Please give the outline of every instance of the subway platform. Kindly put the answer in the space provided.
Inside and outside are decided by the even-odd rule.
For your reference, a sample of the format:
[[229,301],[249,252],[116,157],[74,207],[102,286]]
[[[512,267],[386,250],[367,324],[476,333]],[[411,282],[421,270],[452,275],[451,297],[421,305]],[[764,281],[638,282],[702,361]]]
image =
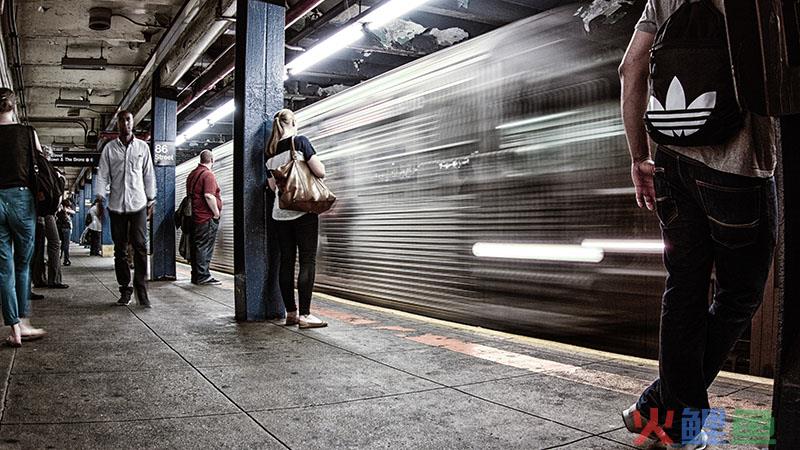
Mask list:
[[[47,338],[0,350],[0,389],[3,395],[0,448],[263,448],[267,449],[394,448],[610,449],[658,448],[653,440],[636,443],[635,436],[623,429],[619,415],[658,372],[653,362],[459,325],[317,295],[311,310],[329,322],[328,328],[304,330],[268,322],[235,323],[232,278],[217,273],[223,285],[199,287],[188,283],[188,267],[179,266],[179,281],[150,283],[151,308],[113,306],[118,294],[111,259],[78,255],[85,251],[75,248],[72,266],[62,268],[68,290],[38,290],[48,297],[33,303],[35,325],[47,329]],[[769,410],[772,390],[771,380],[724,373],[712,387],[712,406],[733,410]],[[755,448],[724,445],[709,448]]]

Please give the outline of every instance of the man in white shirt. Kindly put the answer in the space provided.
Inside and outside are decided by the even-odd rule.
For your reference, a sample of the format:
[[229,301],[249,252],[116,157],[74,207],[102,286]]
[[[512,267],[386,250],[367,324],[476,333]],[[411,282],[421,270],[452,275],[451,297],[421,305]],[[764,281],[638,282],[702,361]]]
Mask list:
[[104,148],[100,159],[97,177],[97,196],[102,199],[108,194],[108,199],[105,203],[110,216],[112,238],[114,242],[115,272],[121,295],[117,304],[124,306],[130,303],[133,290],[130,286],[131,276],[127,260],[128,244],[132,243],[134,254],[134,272],[133,287],[140,305],[147,308],[151,307],[146,288],[147,262],[146,234],[147,230],[147,219],[151,215],[156,196],[155,174],[149,146],[145,142],[134,137],[133,132],[133,115],[127,111],[121,111],[118,115],[119,138],[109,142]]

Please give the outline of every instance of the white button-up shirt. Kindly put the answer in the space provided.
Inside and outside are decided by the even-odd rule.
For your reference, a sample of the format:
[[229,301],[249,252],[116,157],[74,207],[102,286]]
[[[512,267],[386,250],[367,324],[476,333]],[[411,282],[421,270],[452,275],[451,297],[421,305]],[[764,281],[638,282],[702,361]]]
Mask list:
[[111,141],[105,146],[100,158],[96,184],[97,195],[109,198],[106,205],[109,210],[119,213],[130,213],[139,211],[155,202],[156,194],[155,174],[149,147],[144,141],[135,138],[126,146],[118,139]]

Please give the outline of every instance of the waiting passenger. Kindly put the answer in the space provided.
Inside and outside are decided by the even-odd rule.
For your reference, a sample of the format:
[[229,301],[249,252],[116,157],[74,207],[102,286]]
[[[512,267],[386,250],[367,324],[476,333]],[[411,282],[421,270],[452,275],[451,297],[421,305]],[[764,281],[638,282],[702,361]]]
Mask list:
[[[696,424],[683,430],[682,418],[692,414],[705,420],[710,405],[707,390],[721,369],[728,354],[760,305],[771,264],[776,235],[775,148],[771,142],[769,120],[752,114],[740,115],[736,104],[727,50],[721,0],[715,1],[716,10],[707,3],[670,0],[649,0],[621,65],[623,119],[632,161],[631,171],[638,205],[657,211],[665,244],[664,261],[668,274],[662,304],[659,357],[659,377],[641,395],[638,402],[622,413],[627,430],[637,433],[652,420],[664,427],[670,410],[674,421],[665,431],[673,441],[685,443],[684,448],[706,448],[707,434]],[[653,42],[680,35],[680,47],[705,55],[702,69],[686,63],[692,54],[664,53],[660,57],[657,48],[674,50],[677,46],[653,46]],[[720,105],[732,104],[734,112],[728,121],[697,120],[708,114],[718,114]],[[690,45],[682,36],[702,36],[721,45]],[[651,155],[643,118],[647,111],[650,139],[659,142]],[[712,267],[716,272],[713,302],[709,308],[708,297]],[[690,27],[703,28],[701,33],[686,31]],[[648,76],[654,90],[648,96]],[[667,22],[673,13],[680,18]],[[650,67],[660,68],[651,74]]]
[[[39,338],[46,334],[44,330],[32,328],[28,319],[31,313],[30,302],[30,264],[33,251],[36,220],[36,213],[34,199],[30,189],[29,163],[33,151],[42,151],[38,137],[34,131],[28,127],[15,123],[14,116],[16,101],[15,93],[7,88],[0,88],[0,150],[3,154],[3,164],[0,164],[0,281],[0,292],[4,324],[11,327],[11,333],[6,340],[6,344],[15,347],[21,346],[22,341]],[[31,132],[36,149],[31,149]]]
[[106,145],[101,155],[97,177],[97,198],[102,201],[108,191],[108,201],[104,203],[109,212],[112,238],[114,242],[114,261],[116,278],[119,285],[120,297],[116,304],[124,306],[130,304],[133,290],[130,286],[131,276],[127,258],[129,242],[133,244],[134,256],[134,274],[133,285],[140,305],[147,308],[151,307],[146,288],[147,266],[147,219],[151,216],[156,199],[155,174],[149,147],[145,142],[134,137],[133,130],[133,115],[127,111],[117,113],[119,137]]
[[93,202],[88,214],[91,219],[87,225],[88,238],[90,245],[90,256],[102,256],[101,246],[103,225],[105,216],[102,201],[96,198]]
[[[271,217],[277,221],[277,225],[280,255],[279,284],[286,311],[286,325],[297,325],[301,328],[309,328],[326,327],[327,323],[310,314],[310,308],[315,276],[315,262],[318,244],[319,218],[317,214],[281,209],[276,198]],[[295,116],[291,110],[283,109],[274,115],[272,132],[267,147],[268,186],[275,192],[277,187],[270,171],[288,163],[291,159],[290,151],[296,150],[297,160],[305,160],[313,173],[320,178],[325,177],[325,167],[316,155],[314,148],[306,137],[297,135]],[[300,268],[297,283],[299,301],[299,314],[294,298],[294,272],[298,251]]]
[[75,211],[72,206],[72,202],[68,199],[64,199],[61,204],[56,214],[56,222],[59,230],[61,242],[61,256],[64,266],[70,266],[71,264],[69,250],[72,231],[72,218],[75,213]]
[[200,163],[189,175],[186,180],[187,194],[192,200],[192,223],[187,226],[191,239],[190,253],[191,271],[191,282],[200,285],[217,285],[222,284],[210,274],[209,265],[213,256],[214,246],[219,226],[222,204],[220,189],[212,169],[214,161],[213,153],[209,150],[203,150],[200,154]]

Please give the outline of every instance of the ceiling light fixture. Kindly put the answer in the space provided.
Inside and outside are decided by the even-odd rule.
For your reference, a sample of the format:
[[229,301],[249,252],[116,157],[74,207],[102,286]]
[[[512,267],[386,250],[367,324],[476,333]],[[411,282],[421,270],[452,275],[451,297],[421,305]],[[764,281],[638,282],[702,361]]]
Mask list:
[[373,8],[365,15],[332,36],[324,40],[290,62],[286,66],[287,74],[294,75],[299,74],[315,64],[355,42],[365,35],[363,27],[368,27],[371,31],[397,18],[428,1],[429,0],[391,0],[379,6]]
[[235,111],[235,104],[233,99],[230,100],[205,117],[199,120],[184,131],[178,134],[175,141],[175,145],[177,146],[181,145],[191,138],[195,136],[213,125],[220,120],[228,116]]

